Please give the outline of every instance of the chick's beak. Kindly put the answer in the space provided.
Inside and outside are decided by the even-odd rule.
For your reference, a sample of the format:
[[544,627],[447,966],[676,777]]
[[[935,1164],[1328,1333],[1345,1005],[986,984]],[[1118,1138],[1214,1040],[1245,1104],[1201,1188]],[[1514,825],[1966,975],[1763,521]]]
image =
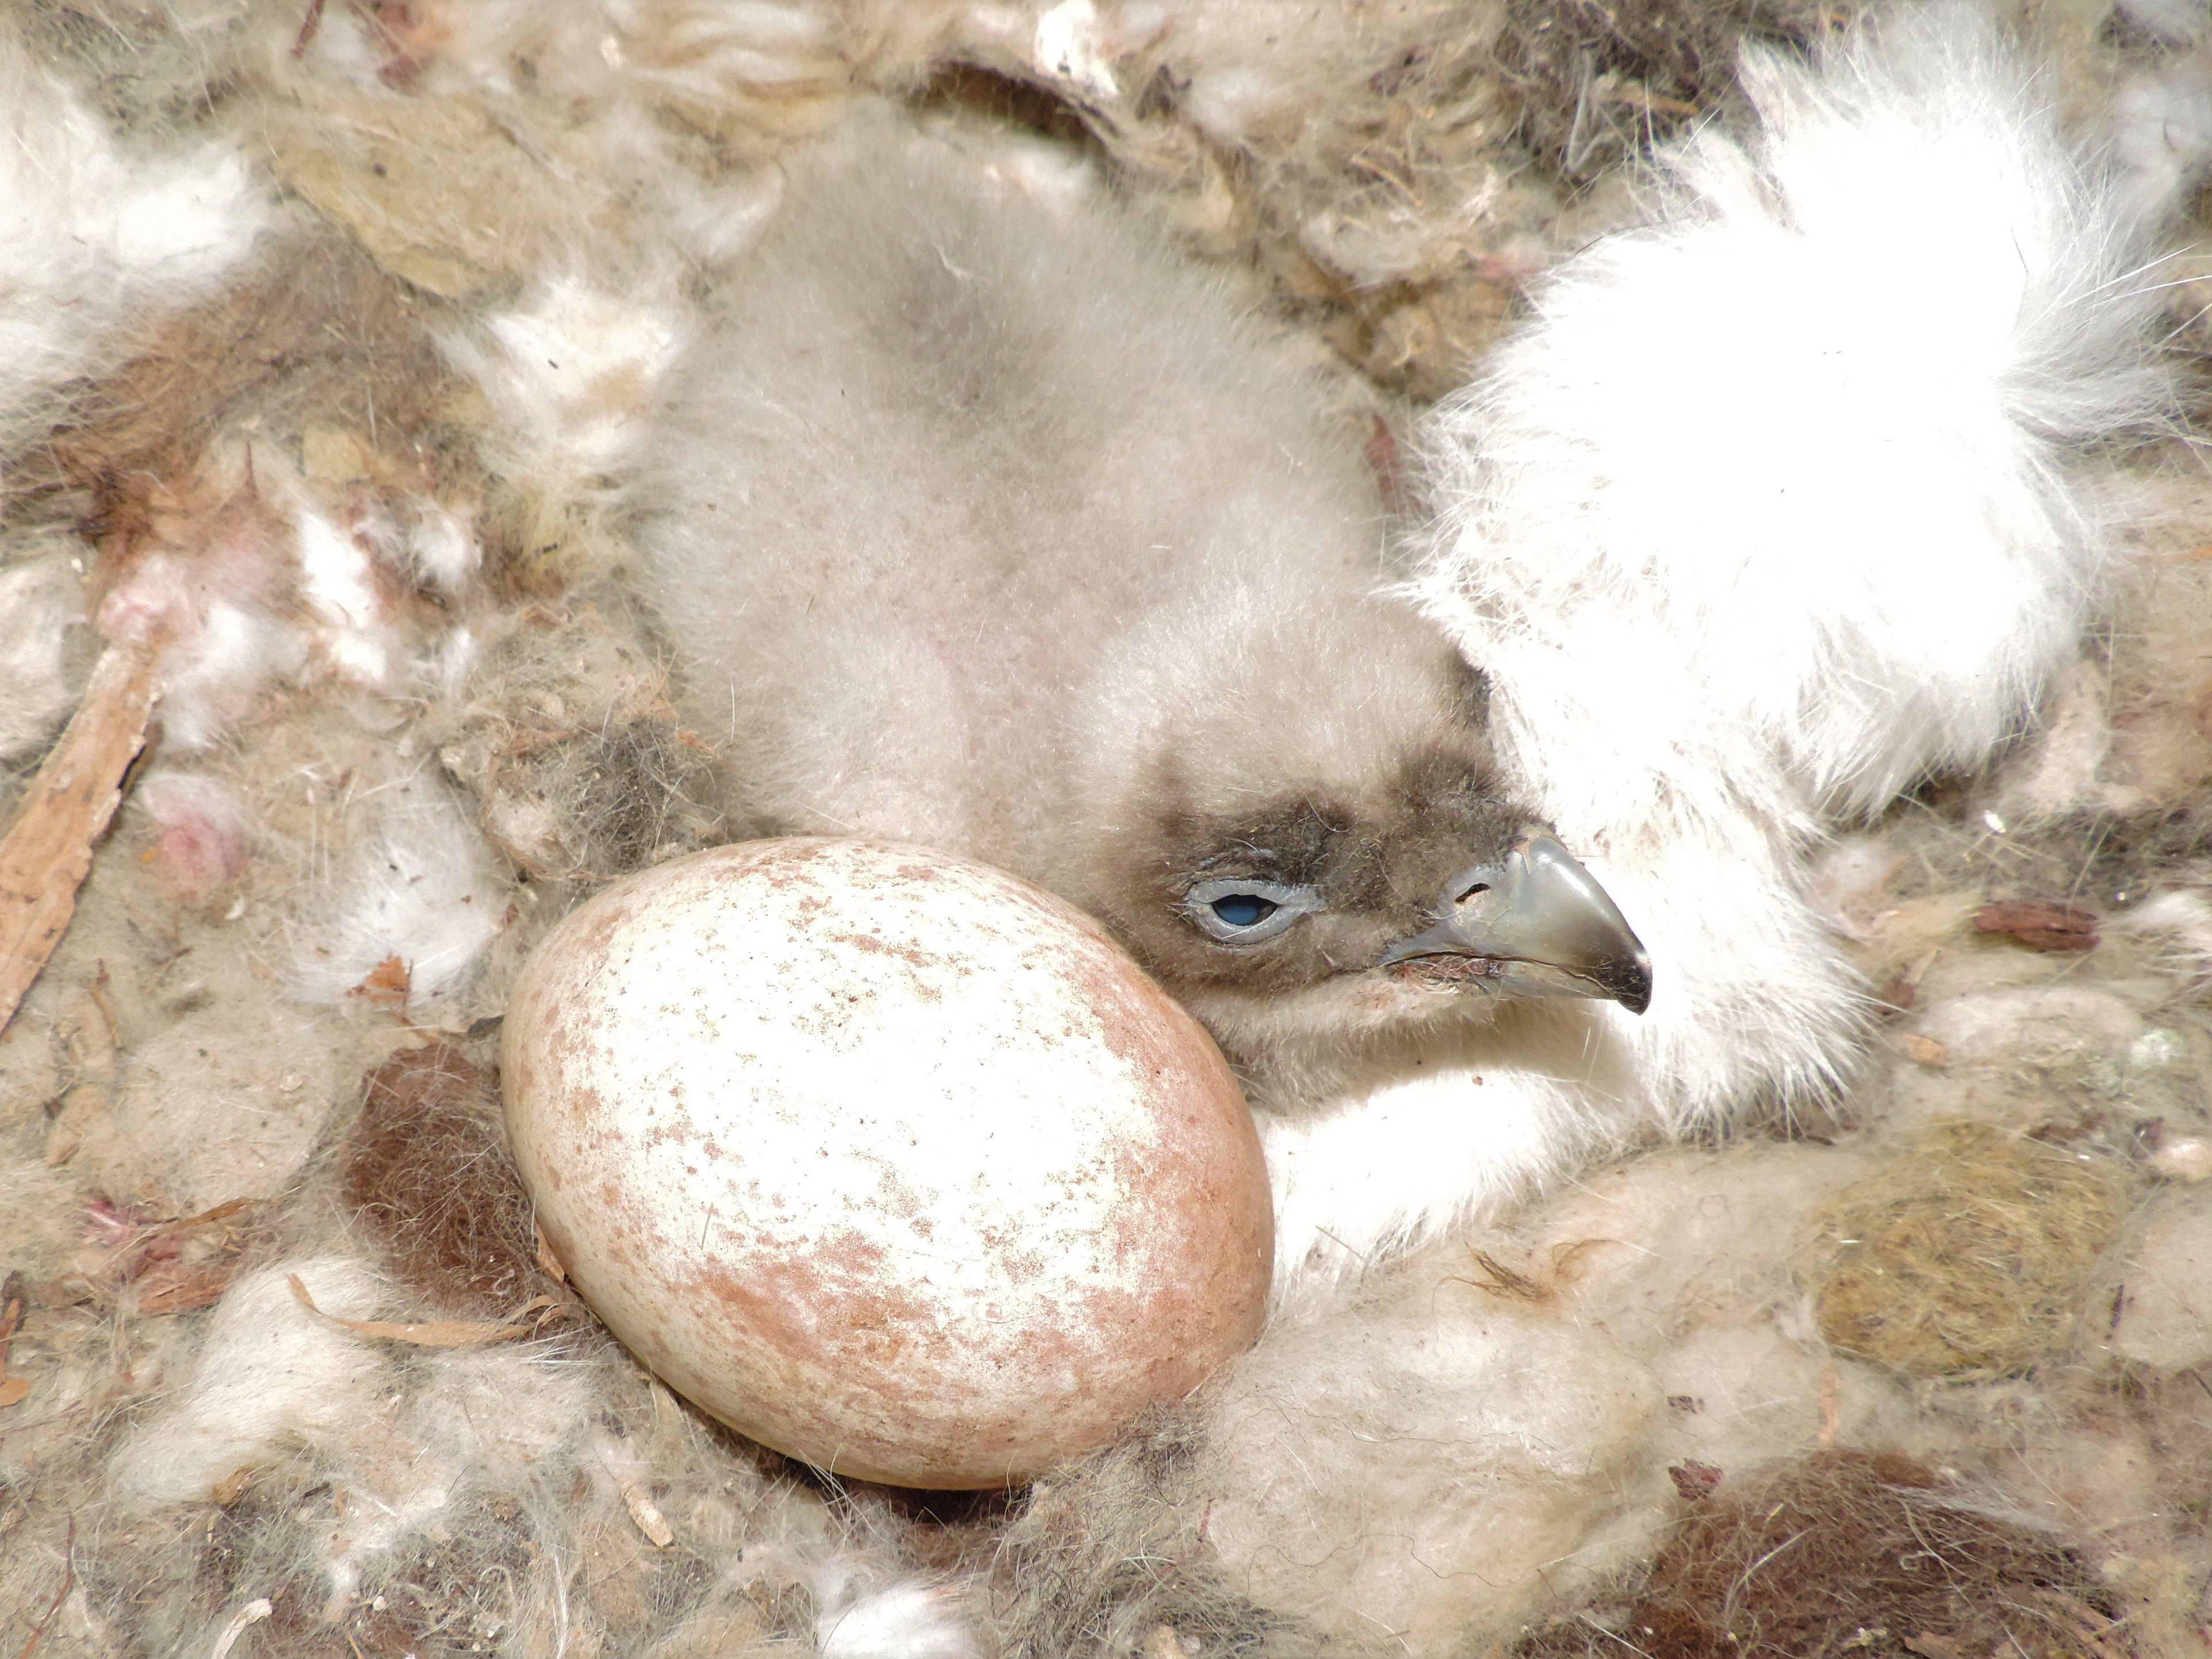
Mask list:
[[1394,943],[1382,955],[1382,965],[1481,963],[1480,976],[1509,995],[1610,999],[1639,1016],[1650,1006],[1652,982],[1649,955],[1607,892],[1548,831],[1531,826],[1504,860],[1463,872],[1444,889],[1435,926]]

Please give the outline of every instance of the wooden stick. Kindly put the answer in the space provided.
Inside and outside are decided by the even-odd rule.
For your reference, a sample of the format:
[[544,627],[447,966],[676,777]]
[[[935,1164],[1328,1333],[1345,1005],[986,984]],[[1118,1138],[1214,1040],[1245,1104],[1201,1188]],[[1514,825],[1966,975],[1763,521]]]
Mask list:
[[109,645],[96,665],[83,700],[34,781],[0,848],[0,1029],[3,1030],[64,935],[73,914],[76,894],[91,866],[94,847],[115,812],[127,769],[143,746],[155,695],[155,653],[143,645]]

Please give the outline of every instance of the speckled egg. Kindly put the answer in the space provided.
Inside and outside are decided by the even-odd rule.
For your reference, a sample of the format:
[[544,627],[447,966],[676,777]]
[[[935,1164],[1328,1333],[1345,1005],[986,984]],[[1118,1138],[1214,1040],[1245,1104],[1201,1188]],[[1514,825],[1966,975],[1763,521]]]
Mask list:
[[731,845],[670,862],[607,890],[563,920],[526,965],[506,1013],[501,1068],[510,1138],[548,1243],[608,1327],[672,1387],[744,1433],[836,1474],[914,1486],[965,1489],[1018,1480],[1105,1441],[1143,1405],[1179,1398],[1258,1334],[1273,1248],[1269,1194],[1255,1130],[1235,1080],[1208,1036],[1084,914],[1002,871],[931,852],[866,841],[793,839]]

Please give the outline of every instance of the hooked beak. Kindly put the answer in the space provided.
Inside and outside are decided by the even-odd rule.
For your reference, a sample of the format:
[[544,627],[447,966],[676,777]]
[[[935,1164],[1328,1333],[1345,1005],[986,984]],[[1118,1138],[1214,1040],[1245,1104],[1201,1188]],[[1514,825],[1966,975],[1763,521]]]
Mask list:
[[1609,999],[1640,1016],[1650,1005],[1652,984],[1649,955],[1606,891],[1548,831],[1531,826],[1504,860],[1461,872],[1445,889],[1434,927],[1393,944],[1381,959],[1384,966],[1432,958],[1474,959],[1484,964],[1480,977],[1495,982],[1501,993],[1524,996]]

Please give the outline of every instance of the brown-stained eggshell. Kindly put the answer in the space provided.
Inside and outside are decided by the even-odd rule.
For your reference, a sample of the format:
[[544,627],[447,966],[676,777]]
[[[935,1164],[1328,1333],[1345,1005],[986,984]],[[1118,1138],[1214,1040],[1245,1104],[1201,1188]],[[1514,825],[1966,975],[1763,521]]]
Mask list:
[[913,1486],[966,1489],[1018,1480],[1105,1441],[1143,1405],[1178,1398],[1257,1335],[1273,1250],[1269,1191],[1255,1127],[1232,1075],[1209,1037],[1085,915],[1002,871],[931,852],[865,841],[793,839],[729,845],[668,862],[605,891],[565,919],[526,967],[506,1015],[501,1065],[509,1132],[544,1233],[575,1284],[617,1336],[675,1389],[744,1433],[836,1474]]

